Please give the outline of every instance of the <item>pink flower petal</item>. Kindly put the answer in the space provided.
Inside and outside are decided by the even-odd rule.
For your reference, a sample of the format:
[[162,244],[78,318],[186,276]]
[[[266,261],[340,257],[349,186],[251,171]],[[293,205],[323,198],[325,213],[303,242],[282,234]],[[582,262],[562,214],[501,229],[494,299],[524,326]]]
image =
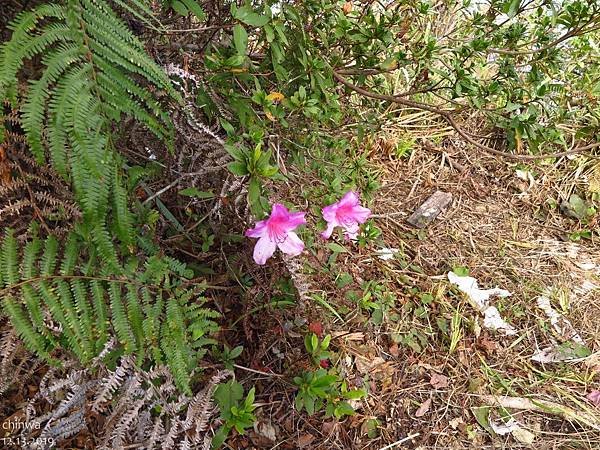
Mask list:
[[259,265],[264,265],[268,259],[272,256],[277,246],[275,242],[269,239],[268,236],[262,236],[257,242],[254,249],[253,256],[255,262]]
[[262,266],[271,257],[278,246],[283,252],[294,256],[300,254],[304,248],[304,244],[292,230],[305,223],[305,212],[297,212],[291,213],[283,204],[277,203],[272,206],[271,214],[268,219],[257,222],[253,229],[247,229],[245,236],[259,239],[255,246],[253,256],[256,263]]
[[343,196],[341,200],[331,205],[327,206],[322,209],[323,218],[327,221],[327,229],[320,234],[326,239],[330,237],[335,227],[340,226],[345,230],[346,239],[350,239],[354,240],[358,237],[359,228],[358,224],[364,223],[371,216],[371,211],[367,208],[360,206],[360,202],[359,195],[353,191],[349,191]]
[[349,225],[344,226],[345,234],[345,239],[350,240],[356,240],[358,236],[359,231],[359,227],[358,223],[354,223]]
[[290,214],[288,209],[284,205],[279,203],[275,203],[272,207],[271,216],[270,214],[269,220],[276,219],[286,219],[289,215]]
[[321,236],[325,239],[329,239],[334,230],[335,226],[339,225],[337,224],[332,221],[328,223],[326,230],[321,233]]
[[342,198],[339,202],[339,206],[355,206],[359,204],[359,197],[357,193],[353,191],[348,191]]
[[266,226],[267,226],[267,222],[268,221],[264,220],[256,223],[254,228],[246,230],[245,235],[245,236],[255,238],[259,238],[263,236],[267,231]]
[[301,225],[306,224],[305,216],[305,212],[298,212],[294,213],[290,213],[288,216],[287,223],[288,221],[288,228],[289,226],[291,231]]
[[304,249],[304,244],[300,238],[293,232],[291,231],[287,233],[287,236],[284,241],[277,244],[277,245],[282,252],[291,256],[296,256],[302,253]]
[[323,218],[328,222],[337,222],[337,218],[336,215],[338,208],[338,203],[340,202],[337,202],[323,208],[322,211]]
[[358,223],[365,223],[370,216],[371,216],[371,212],[370,209],[358,205],[354,207],[353,207],[351,215]]

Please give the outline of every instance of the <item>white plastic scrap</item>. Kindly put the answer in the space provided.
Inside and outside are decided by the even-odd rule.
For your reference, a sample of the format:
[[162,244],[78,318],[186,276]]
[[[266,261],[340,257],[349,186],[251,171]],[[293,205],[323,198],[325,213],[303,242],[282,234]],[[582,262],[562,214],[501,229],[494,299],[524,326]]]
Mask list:
[[519,197],[526,196],[527,194],[535,184],[535,180],[531,172],[526,170],[516,170],[516,174],[517,178],[518,178],[527,182],[528,182],[528,187],[525,191],[520,194],[519,193]]
[[535,435],[529,431],[523,428],[514,418],[510,418],[506,423],[502,423],[498,424],[491,420],[489,420],[490,426],[495,433],[501,436],[506,435],[510,433],[518,441],[525,444],[531,444],[535,439]]
[[381,260],[389,260],[394,259],[395,255],[399,250],[396,248],[389,248],[386,247],[376,250],[376,253]]
[[506,423],[497,423],[490,419],[489,422],[490,426],[495,433],[501,436],[508,434],[521,427],[520,425],[514,418],[510,418]]
[[[551,324],[557,333],[565,339],[581,345],[585,345],[584,341],[574,328],[571,323],[558,312],[552,308],[549,297],[541,296],[537,300],[537,306],[546,314],[549,319]],[[556,344],[554,346],[545,348],[537,351],[531,356],[531,360],[542,363],[567,362],[574,362],[582,360],[571,351],[567,351],[564,346]]]
[[538,307],[544,311],[549,319],[551,324],[558,334],[566,339],[570,339],[575,342],[583,345],[584,341],[574,328],[570,322],[555,310],[551,307],[550,299],[544,296],[540,296],[537,300]]
[[499,288],[483,290],[479,289],[477,281],[475,278],[468,276],[460,276],[451,271],[447,275],[450,282],[454,284],[472,300],[476,306],[484,316],[484,327],[502,332],[506,335],[513,335],[517,334],[516,329],[503,320],[497,308],[489,304],[489,297],[494,296],[507,297],[512,295],[509,291]]

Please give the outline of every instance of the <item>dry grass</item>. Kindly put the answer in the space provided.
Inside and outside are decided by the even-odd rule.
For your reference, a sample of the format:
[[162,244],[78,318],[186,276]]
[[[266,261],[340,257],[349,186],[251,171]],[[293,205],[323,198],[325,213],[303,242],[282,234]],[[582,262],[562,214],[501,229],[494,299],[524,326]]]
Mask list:
[[[594,189],[595,163],[580,157],[528,166],[510,163],[470,151],[462,142],[455,141],[434,122],[429,123],[439,143],[436,149],[416,143],[414,137],[429,137],[426,130],[419,135],[413,123],[424,118],[410,116],[386,127],[368,150],[370,165],[381,174],[382,186],[372,203],[376,224],[383,230],[381,244],[401,250],[392,261],[381,261],[371,248],[355,248],[351,253],[340,254],[334,270],[326,274],[322,269],[330,253],[317,241],[313,252],[304,257],[305,270],[312,293],[323,296],[336,311],[348,311],[343,320],[325,319],[322,309],[307,312],[309,320],[326,321],[326,332],[333,334],[338,366],[351,383],[369,387],[369,396],[355,415],[341,424],[330,421],[296,418],[294,433],[285,439],[283,448],[295,448],[307,433],[316,438],[308,448],[362,449],[407,448],[438,449],[457,448],[600,448],[600,412],[584,398],[595,387],[599,360],[596,353],[572,363],[538,363],[530,360],[535,351],[560,343],[566,339],[556,333],[535,301],[542,293],[551,299],[552,306],[570,321],[593,353],[600,350],[600,327],[597,320],[600,312],[600,256],[597,238],[571,242],[572,233],[597,226],[593,221],[585,226],[561,213],[556,205],[574,193]],[[483,288],[501,287],[514,293],[507,299],[492,299],[504,318],[518,330],[518,335],[507,337],[483,328],[481,317],[464,296],[449,285],[445,274],[457,265],[467,267]],[[359,290],[365,281],[378,281],[396,300],[382,324],[375,324],[344,295],[349,290]],[[435,190],[453,193],[453,205],[424,230],[415,230],[404,221]],[[482,415],[500,425],[510,415],[535,436],[533,445],[521,442],[510,434],[499,436],[477,423],[473,408],[488,407]],[[521,409],[499,407],[494,396],[509,396],[556,404],[552,411],[521,402]],[[339,271],[351,273],[354,284],[339,290],[334,281]],[[380,421],[378,438],[366,437],[365,423],[374,417]],[[281,190],[278,195],[302,207],[302,200],[292,190]],[[421,312],[419,295],[430,292],[434,300]],[[413,142],[411,154],[399,158],[396,148]],[[431,377],[435,374],[446,376],[447,386],[433,386]],[[516,169],[529,171],[534,178],[525,180],[517,176]],[[424,414],[417,418],[418,408],[430,399],[432,403]],[[445,333],[438,326],[439,319],[454,325]],[[302,174],[302,183],[318,183]],[[419,344],[417,349],[409,343],[412,338]]]

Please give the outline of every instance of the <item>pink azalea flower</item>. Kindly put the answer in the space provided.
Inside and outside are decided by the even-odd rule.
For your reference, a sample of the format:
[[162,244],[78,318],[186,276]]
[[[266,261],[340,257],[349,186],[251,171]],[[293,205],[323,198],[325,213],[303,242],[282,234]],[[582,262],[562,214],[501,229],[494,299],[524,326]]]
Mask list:
[[272,212],[268,219],[257,222],[253,229],[247,229],[245,236],[258,239],[254,249],[253,257],[256,263],[263,266],[269,258],[273,255],[277,247],[284,253],[293,256],[299,255],[304,250],[304,244],[293,230],[299,226],[306,223],[303,212],[290,213],[284,205],[277,203],[272,206]]
[[337,225],[344,229],[346,239],[356,240],[359,230],[359,225],[365,222],[371,216],[371,211],[367,208],[360,206],[360,202],[358,194],[353,191],[349,191],[343,196],[341,200],[322,209],[323,218],[327,221],[327,229],[321,235],[323,238],[328,239]]

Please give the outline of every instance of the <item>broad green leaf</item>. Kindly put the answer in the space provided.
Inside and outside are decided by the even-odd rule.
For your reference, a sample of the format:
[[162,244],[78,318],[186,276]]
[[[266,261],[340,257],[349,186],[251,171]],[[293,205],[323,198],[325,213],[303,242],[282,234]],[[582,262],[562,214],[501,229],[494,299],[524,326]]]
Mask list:
[[234,380],[232,380],[226,383],[219,384],[214,393],[214,398],[221,410],[222,414],[226,415],[231,412],[231,410],[243,397],[243,389],[242,385]]
[[230,429],[230,428],[225,426],[221,426],[217,431],[213,437],[211,444],[211,448],[212,450],[216,450],[220,448],[225,442],[229,433]]
[[234,175],[241,176],[248,175],[249,172],[245,163],[240,161],[236,161],[228,164],[228,168]]
[[345,253],[349,251],[344,247],[336,243],[333,242],[326,245],[332,251],[335,253]]
[[489,423],[489,419],[490,407],[484,406],[486,407],[475,407],[471,408],[472,412],[480,426],[490,433],[494,432],[493,431]]
[[176,0],[171,3],[171,8],[180,15],[185,16],[187,16],[188,12],[188,9],[185,5],[185,4],[178,0]]
[[240,24],[236,24],[233,29],[233,34],[234,44],[237,52],[241,55],[246,55],[246,53],[248,42],[248,35],[244,27]]
[[510,17],[508,18],[512,18],[518,13],[520,6],[520,0],[507,0],[504,5],[504,12]]
[[190,11],[196,16],[199,21],[203,21],[206,17],[205,13],[202,8],[196,1],[197,0],[181,0],[185,5],[189,11]]
[[246,55],[241,55],[237,54],[239,55],[234,55],[228,58],[224,61],[224,65],[228,66],[229,67],[237,67],[242,66],[246,59]]
[[261,27],[265,25],[269,22],[270,18],[268,15],[260,15],[252,10],[249,6],[243,6],[234,11],[233,17],[238,20],[250,26],[255,27]]
[[259,179],[255,177],[251,177],[248,189],[248,200],[250,204],[258,204],[260,199],[261,189],[261,184]]

